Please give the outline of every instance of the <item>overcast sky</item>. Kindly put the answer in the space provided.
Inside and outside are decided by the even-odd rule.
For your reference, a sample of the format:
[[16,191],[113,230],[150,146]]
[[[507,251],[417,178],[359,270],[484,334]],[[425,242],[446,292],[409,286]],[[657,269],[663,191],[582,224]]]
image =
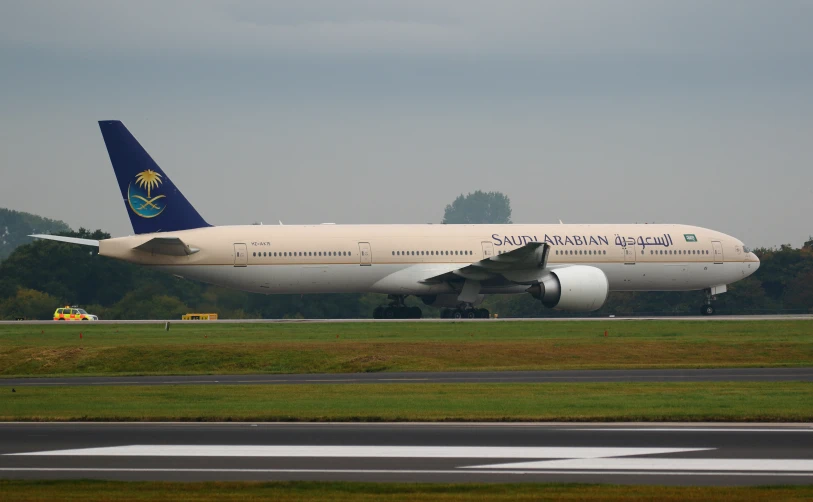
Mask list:
[[802,243],[813,231],[813,1],[695,0],[580,0],[239,1],[203,0],[4,0],[0,6],[0,205],[122,235],[132,233],[96,121],[120,118],[210,223],[439,223],[445,206],[462,192],[497,189],[510,197],[516,223],[604,223],[665,222],[695,224],[729,233],[754,246]]

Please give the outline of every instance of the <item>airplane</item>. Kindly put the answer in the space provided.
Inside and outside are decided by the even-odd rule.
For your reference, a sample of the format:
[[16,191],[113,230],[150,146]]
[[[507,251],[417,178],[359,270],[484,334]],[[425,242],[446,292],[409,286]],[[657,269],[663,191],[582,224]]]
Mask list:
[[424,304],[442,307],[442,318],[489,318],[490,312],[478,307],[487,294],[530,294],[547,308],[586,313],[603,307],[610,291],[673,291],[704,290],[707,297],[700,314],[715,314],[711,301],[727,290],[727,285],[755,273],[761,262],[740,240],[720,232],[691,225],[667,224],[524,224],[277,225],[213,226],[206,222],[120,120],[98,122],[135,235],[97,240],[38,234],[31,237],[96,247],[100,255],[154,268],[181,278],[262,294],[349,293],[380,293],[388,295],[389,303],[375,309],[374,318],[421,318],[421,308],[405,306],[404,299],[411,295],[420,298]]

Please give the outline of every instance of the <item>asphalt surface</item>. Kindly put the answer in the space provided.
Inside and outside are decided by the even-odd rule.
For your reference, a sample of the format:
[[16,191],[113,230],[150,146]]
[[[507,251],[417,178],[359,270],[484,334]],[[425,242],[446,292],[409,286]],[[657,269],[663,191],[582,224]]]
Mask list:
[[[181,324],[190,323],[194,324],[207,323],[236,324],[308,324],[331,323],[398,323],[469,322],[542,322],[599,321],[746,321],[809,320],[813,320],[813,314],[792,314],[790,315],[726,315],[704,316],[672,316],[602,317],[550,318],[502,318],[480,319],[443,319],[435,318],[396,320],[350,319],[236,319],[209,321],[156,320],[110,320],[88,321],[97,324],[163,324],[167,322]],[[45,320],[24,320],[22,321],[0,321],[0,325],[14,324],[47,325],[59,321]]]
[[419,372],[265,375],[210,375],[176,376],[106,377],[31,378],[0,379],[0,385],[8,387],[43,386],[75,386],[79,385],[102,386],[130,385],[221,385],[260,384],[347,384],[370,383],[546,383],[605,382],[663,382],[766,381],[802,381],[813,382],[813,368],[734,368],[730,369],[676,369],[654,370],[582,370],[536,371],[474,372]]
[[813,424],[692,424],[376,424],[224,424],[0,423],[0,478],[50,479],[75,478],[134,480],[334,480],[428,482],[590,482],[683,485],[743,485],[808,484],[813,482]]

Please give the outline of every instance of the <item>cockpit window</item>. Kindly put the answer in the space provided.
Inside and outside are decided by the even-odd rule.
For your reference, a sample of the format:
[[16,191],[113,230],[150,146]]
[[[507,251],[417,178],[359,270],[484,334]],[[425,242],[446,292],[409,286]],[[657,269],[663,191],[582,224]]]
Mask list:
[[743,246],[743,250],[746,254],[751,252],[751,249],[748,247],[744,245]]

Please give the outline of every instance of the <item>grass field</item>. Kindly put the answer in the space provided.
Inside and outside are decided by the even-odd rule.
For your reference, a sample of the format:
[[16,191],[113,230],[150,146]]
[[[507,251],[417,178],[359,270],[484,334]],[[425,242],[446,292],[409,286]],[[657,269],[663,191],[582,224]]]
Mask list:
[[726,502],[759,500],[782,501],[808,501],[813,499],[813,486],[751,487],[676,487],[567,484],[424,484],[388,483],[304,482],[249,483],[223,482],[193,483],[95,481],[0,481],[0,491],[4,499],[24,502],[61,500],[70,501],[132,501],[155,500],[192,501],[237,501],[242,502],[258,500],[293,501],[372,501],[385,500],[393,502],[429,501],[450,502],[467,500],[520,501],[661,501],[668,502],[713,500]]
[[373,384],[235,385],[197,386],[193,385],[96,387],[92,386],[58,387],[26,387],[0,394],[0,420],[104,421],[774,421],[797,422],[813,420],[813,384],[801,382],[694,382],[686,383],[422,384]]
[[813,366],[813,321],[726,321],[704,322],[676,321],[565,322],[358,323],[292,324],[177,324],[167,333],[162,325],[95,325],[91,323],[55,323],[51,325],[0,325],[0,376],[52,376],[85,375],[282,373],[570,369]]

